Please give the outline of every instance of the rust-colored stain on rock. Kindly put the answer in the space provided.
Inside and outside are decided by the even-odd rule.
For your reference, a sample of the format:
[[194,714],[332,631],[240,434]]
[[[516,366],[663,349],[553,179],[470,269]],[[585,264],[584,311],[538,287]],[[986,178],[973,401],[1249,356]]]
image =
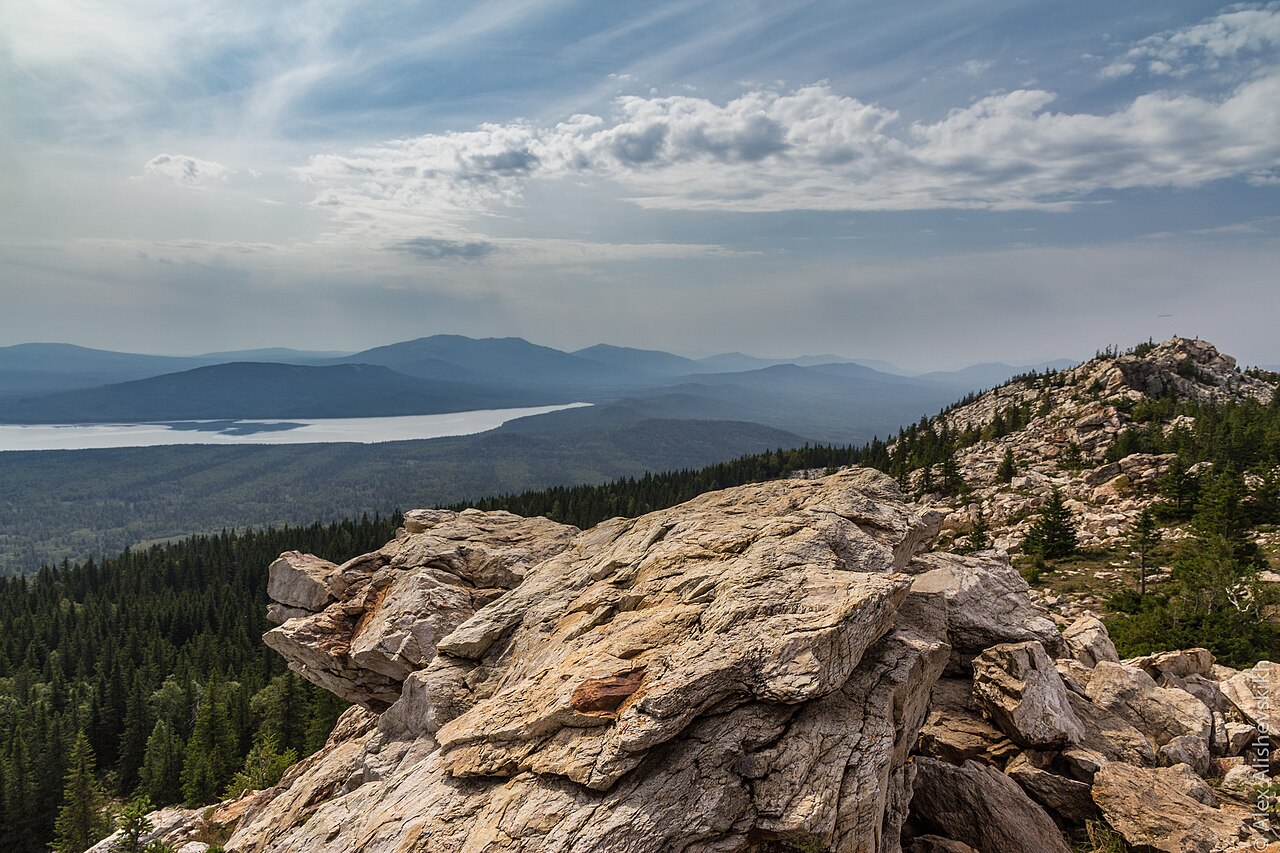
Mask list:
[[641,667],[618,675],[603,678],[587,679],[574,690],[571,701],[573,709],[585,713],[615,713],[627,699],[638,690],[644,680],[645,668]]

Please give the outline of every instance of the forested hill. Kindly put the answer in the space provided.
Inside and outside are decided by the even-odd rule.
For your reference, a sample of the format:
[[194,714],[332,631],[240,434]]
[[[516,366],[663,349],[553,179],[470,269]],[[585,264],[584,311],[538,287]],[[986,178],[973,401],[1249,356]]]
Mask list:
[[[173,545],[125,553],[108,560],[41,570],[37,575],[0,581],[0,794],[0,851],[47,850],[62,797],[69,750],[79,731],[86,734],[109,793],[124,797],[143,792],[157,803],[204,802],[218,798],[254,743],[271,742],[276,753],[304,755],[321,746],[342,706],[334,698],[287,671],[283,660],[264,646],[260,636],[272,626],[265,619],[265,566],[283,550],[299,548],[339,561],[375,549],[392,536],[398,519],[366,518],[356,522],[189,538]],[[208,718],[202,726],[196,709],[204,708]]]

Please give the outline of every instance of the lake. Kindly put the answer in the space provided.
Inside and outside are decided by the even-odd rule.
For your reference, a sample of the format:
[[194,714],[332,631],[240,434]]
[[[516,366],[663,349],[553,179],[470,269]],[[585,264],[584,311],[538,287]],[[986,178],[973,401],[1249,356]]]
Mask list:
[[115,424],[0,425],[0,451],[70,450],[193,444],[296,444],[338,442],[371,443],[435,438],[473,434],[486,431],[518,418],[590,405],[585,402],[565,405],[469,411],[444,414],[407,416],[328,419],[218,420]]

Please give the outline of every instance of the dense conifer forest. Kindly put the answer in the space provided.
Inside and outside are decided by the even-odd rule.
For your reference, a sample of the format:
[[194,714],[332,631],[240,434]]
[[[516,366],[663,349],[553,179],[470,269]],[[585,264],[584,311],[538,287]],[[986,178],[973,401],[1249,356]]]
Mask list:
[[[122,799],[146,794],[156,805],[211,802],[221,796],[256,746],[258,764],[264,754],[302,756],[322,745],[343,704],[285,669],[284,661],[260,641],[270,625],[265,619],[265,567],[283,550],[300,548],[338,561],[380,547],[394,532],[396,519],[375,518],[329,525],[194,537],[172,545],[124,553],[112,559],[44,569],[34,575],[0,582],[0,807],[0,851],[47,850],[72,771],[89,759],[108,794]],[[73,748],[82,734],[84,742],[75,756]]]

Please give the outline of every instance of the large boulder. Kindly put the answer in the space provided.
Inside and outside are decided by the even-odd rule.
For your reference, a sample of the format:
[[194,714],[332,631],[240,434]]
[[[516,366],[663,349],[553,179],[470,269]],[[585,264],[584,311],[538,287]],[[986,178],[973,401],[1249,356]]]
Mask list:
[[1118,663],[1120,659],[1104,623],[1093,614],[1086,611],[1063,631],[1063,639],[1068,653],[1088,669],[1103,661]]
[[1220,845],[1236,839],[1241,832],[1241,821],[1188,795],[1186,774],[1176,768],[1151,769],[1113,762],[1102,767],[1095,776],[1092,797],[1108,822],[1134,848],[1165,853],[1211,853]]
[[992,558],[937,552],[918,556],[906,569],[914,575],[913,594],[941,594],[945,600],[948,641],[958,653],[974,655],[996,644],[1038,640],[1050,653],[1061,649],[1061,637],[1053,621],[1043,609],[1031,601],[1026,581],[1006,561]]
[[1073,712],[1062,678],[1038,640],[993,646],[974,659],[974,702],[1015,742],[1030,748],[1061,748],[1081,740],[1084,728]]
[[310,612],[320,611],[336,599],[332,586],[332,579],[339,573],[339,566],[321,558],[291,550],[283,554],[268,566],[268,594],[271,599],[287,608]]
[[1263,660],[1251,669],[1232,674],[1220,681],[1220,689],[1249,723],[1259,727],[1270,727],[1280,707],[1280,665]]
[[[950,656],[947,644],[893,623],[912,580],[899,572],[928,541],[934,520],[904,505],[895,482],[879,473],[854,470],[815,480],[782,481],[726,490],[639,519],[610,521],[580,535],[563,551],[528,568],[519,586],[492,599],[442,637],[433,627],[434,656],[428,666],[410,672],[373,733],[363,736],[363,756],[353,768],[346,753],[322,760],[244,818],[228,849],[330,853],[358,849],[585,851],[738,850],[761,839],[862,853],[895,853],[912,796],[912,750],[926,715],[931,689]],[[384,561],[348,566],[349,589],[375,590]]]
[[1092,671],[1085,691],[1089,699],[1145,734],[1156,748],[1179,736],[1192,735],[1208,741],[1212,738],[1213,720],[1209,708],[1197,698],[1181,689],[1159,687],[1145,670],[1102,661]]
[[980,853],[1010,853],[1014,851],[1036,851],[1040,853],[1070,853],[1070,849],[1052,819],[1041,806],[1031,800],[1016,781],[995,769],[972,761],[957,766],[926,757],[916,759],[917,768],[911,812],[913,822],[929,833],[962,842]]
[[1020,784],[1027,793],[1053,816],[1066,823],[1078,824],[1095,817],[1096,811],[1090,793],[1090,784],[1053,771],[1052,765],[1055,758],[1051,754],[1029,750],[1012,759],[1006,768],[1006,774]]

